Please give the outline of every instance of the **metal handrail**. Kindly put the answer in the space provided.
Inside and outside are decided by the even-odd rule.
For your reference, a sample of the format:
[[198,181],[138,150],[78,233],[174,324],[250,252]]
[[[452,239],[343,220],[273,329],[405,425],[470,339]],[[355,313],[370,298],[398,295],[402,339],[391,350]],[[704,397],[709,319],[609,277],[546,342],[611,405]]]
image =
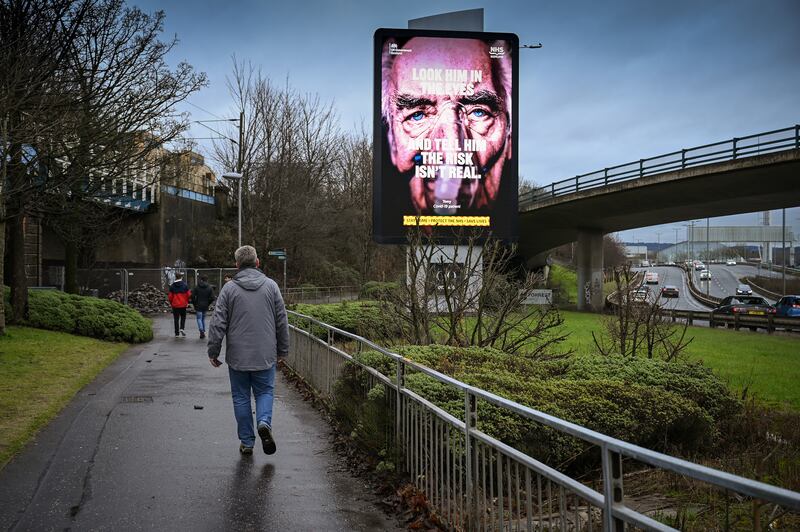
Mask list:
[[[519,198],[520,207],[527,206],[547,199],[644,177],[650,175],[724,161],[734,160],[759,154],[800,149],[800,124],[791,127],[745,136],[672,152],[609,167],[603,169],[554,182],[547,186],[521,194]],[[767,139],[762,141],[760,137],[785,133],[792,134],[776,139]],[[646,164],[666,157],[671,159],[654,164]],[[708,152],[701,151],[719,147],[726,147]],[[755,144],[745,142],[756,138]]]
[[[292,330],[306,337],[313,337],[310,331],[315,325],[327,331],[327,342],[314,338],[329,349],[339,349],[332,345],[334,336],[339,336],[357,343],[360,350],[364,347],[372,349],[393,360],[396,364],[397,380],[393,382],[385,377],[380,379],[400,396],[414,394],[403,383],[401,378],[409,368],[464,392],[464,421],[459,421],[456,427],[463,429],[469,450],[470,441],[483,442],[498,452],[509,453],[542,475],[560,478],[562,474],[548,468],[531,457],[481,432],[468,421],[476,413],[469,406],[479,399],[599,447],[603,450],[603,493],[576,487],[577,480],[571,479],[565,485],[591,502],[602,498],[601,506],[606,512],[605,524],[607,529],[614,527],[614,520],[625,521],[649,528],[670,529],[662,524],[624,505],[621,498],[621,483],[616,487],[612,474],[619,475],[623,456],[732,491],[800,511],[800,493],[721,471],[651,450],[620,440],[521,404],[468,384],[397,354],[365,338],[325,323],[315,318],[288,310],[289,315],[309,323],[309,333],[294,325],[290,326]],[[417,401],[437,416],[450,415],[431,403]],[[375,370],[347,356],[352,361],[366,369]],[[618,460],[620,465],[615,469],[610,465]],[[468,460],[467,477],[470,470]]]

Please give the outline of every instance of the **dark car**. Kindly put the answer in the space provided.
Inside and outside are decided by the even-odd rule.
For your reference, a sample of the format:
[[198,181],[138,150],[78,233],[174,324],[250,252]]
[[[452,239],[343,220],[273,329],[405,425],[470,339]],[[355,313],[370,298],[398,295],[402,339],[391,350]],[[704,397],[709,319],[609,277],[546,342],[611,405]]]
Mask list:
[[677,287],[670,285],[665,285],[661,290],[661,297],[670,297],[675,298],[679,297],[679,291]]
[[776,304],[776,315],[783,317],[800,317],[800,295],[787,295],[780,299]]
[[723,299],[717,307],[712,312],[713,314],[742,315],[759,315],[764,316],[776,313],[776,309],[767,302],[764,298],[756,296],[740,296],[729,296]]
[[752,295],[753,292],[750,286],[746,284],[740,284],[737,286],[736,293],[738,295]]

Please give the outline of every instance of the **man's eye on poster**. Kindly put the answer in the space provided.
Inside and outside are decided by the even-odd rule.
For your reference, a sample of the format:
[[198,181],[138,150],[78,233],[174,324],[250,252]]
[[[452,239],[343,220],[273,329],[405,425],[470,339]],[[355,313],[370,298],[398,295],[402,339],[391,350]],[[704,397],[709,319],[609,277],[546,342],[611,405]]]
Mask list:
[[515,149],[516,96],[515,92],[517,40],[513,34],[464,33],[381,29],[375,33],[376,80],[375,173],[375,236],[379,242],[402,242],[407,229],[418,224],[433,234],[445,236],[457,227],[477,227],[489,229],[496,236],[509,240],[516,240],[517,210],[517,174]]

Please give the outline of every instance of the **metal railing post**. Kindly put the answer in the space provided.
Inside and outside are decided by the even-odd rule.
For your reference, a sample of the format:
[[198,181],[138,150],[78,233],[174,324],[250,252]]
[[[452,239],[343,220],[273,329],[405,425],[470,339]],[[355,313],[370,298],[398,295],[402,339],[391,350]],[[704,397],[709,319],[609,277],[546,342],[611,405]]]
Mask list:
[[575,191],[578,192],[579,190],[579,176],[576,176],[575,179]]
[[644,176],[643,169],[643,164],[644,160],[640,158],[639,163],[639,174],[640,178]]
[[128,278],[129,274],[127,270],[123,268],[122,271],[121,276],[123,279],[123,300],[125,305],[128,305],[129,287],[129,280]]
[[682,149],[681,152],[681,168],[684,169],[686,168],[686,149]]
[[607,186],[608,184],[608,168],[604,168],[604,185]]
[[552,197],[555,197],[555,188],[554,184],[551,184],[551,193]]
[[732,159],[734,159],[734,161],[737,157],[737,143],[738,139],[734,137],[732,140],[733,150]]
[[796,148],[800,149],[800,125],[796,125],[795,128],[795,148]]
[[602,445],[602,466],[604,490],[604,530],[611,532],[624,532],[624,522],[620,519],[614,517],[613,512],[614,506],[623,503],[624,497],[622,478],[622,462],[621,455],[614,451],[608,449],[606,445]]
[[327,398],[332,399],[333,381],[333,376],[334,372],[332,369],[333,354],[332,356],[334,338],[330,334],[330,341],[325,359],[325,393]]
[[465,479],[466,483],[467,514],[471,523],[470,529],[476,529],[479,527],[477,510],[477,487],[474,481],[476,454],[474,448],[475,446],[473,441],[472,432],[477,426],[477,397],[468,391],[465,391],[465,441],[464,454],[466,465]]
[[403,439],[401,432],[402,408],[402,391],[405,385],[405,363],[401,360],[397,360],[396,371],[396,384],[395,433],[395,443],[397,447],[397,453],[398,457],[404,452],[402,444]]

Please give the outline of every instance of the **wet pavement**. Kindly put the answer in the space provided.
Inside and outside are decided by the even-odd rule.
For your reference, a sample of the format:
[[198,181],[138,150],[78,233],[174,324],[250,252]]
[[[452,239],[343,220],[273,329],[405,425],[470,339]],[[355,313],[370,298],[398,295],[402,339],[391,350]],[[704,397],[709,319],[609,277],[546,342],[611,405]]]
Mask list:
[[59,416],[38,435],[28,448],[0,471],[0,530],[400,530],[394,519],[382,513],[365,481],[352,477],[329,443],[329,428],[318,413],[278,373],[273,423],[278,452],[273,456],[263,454],[258,440],[253,457],[239,455],[226,366],[214,370],[207,361],[205,341],[198,338],[194,322],[187,320],[188,339],[173,338],[171,316],[156,318],[154,342],[132,348],[77,395]]

